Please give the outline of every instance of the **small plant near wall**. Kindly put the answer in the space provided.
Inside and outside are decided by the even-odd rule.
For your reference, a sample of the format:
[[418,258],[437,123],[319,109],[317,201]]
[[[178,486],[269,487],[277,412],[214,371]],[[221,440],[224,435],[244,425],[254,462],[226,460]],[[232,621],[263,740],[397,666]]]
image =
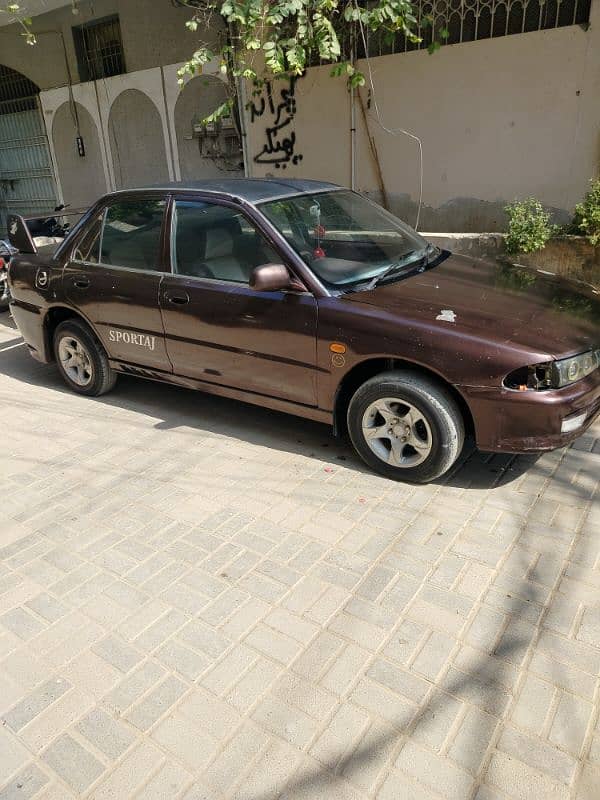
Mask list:
[[591,188],[585,197],[583,201],[576,206],[575,211],[574,225],[578,233],[585,235],[593,246],[600,246],[600,177],[591,180]]
[[536,252],[544,248],[549,239],[557,232],[557,227],[550,223],[550,213],[546,211],[540,202],[534,198],[530,197],[510,204],[504,207],[509,219],[508,229],[505,240],[507,253],[511,254]]

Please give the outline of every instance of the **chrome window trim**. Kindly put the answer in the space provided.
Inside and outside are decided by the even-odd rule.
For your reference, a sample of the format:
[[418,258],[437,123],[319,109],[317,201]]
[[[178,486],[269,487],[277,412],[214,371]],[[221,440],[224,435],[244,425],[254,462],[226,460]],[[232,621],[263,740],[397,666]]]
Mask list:
[[[260,292],[254,289],[246,282],[229,281],[221,279],[200,276],[186,275],[178,273],[170,272],[165,274],[172,278],[177,278],[183,281],[190,280],[222,285],[225,287],[236,286],[244,288],[258,295],[261,294],[274,293],[276,292]],[[282,294],[289,294],[297,296],[309,295],[315,297],[314,293],[309,290],[298,292],[286,290],[278,290]]]

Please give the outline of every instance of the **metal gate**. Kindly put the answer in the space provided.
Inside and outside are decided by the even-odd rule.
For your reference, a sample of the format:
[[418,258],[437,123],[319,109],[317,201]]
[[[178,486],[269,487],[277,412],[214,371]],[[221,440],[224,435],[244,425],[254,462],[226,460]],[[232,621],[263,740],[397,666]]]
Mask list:
[[56,205],[56,186],[47,135],[37,95],[0,101],[0,236],[6,236],[6,219],[8,212],[34,216],[52,210]]

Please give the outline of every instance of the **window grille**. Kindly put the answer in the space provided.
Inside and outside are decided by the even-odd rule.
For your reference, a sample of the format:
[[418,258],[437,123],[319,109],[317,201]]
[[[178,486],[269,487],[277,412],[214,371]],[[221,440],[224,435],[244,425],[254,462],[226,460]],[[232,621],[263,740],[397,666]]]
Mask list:
[[40,89],[30,80],[26,76],[3,65],[0,65],[0,114],[11,113],[29,110],[36,108],[36,99]]
[[80,78],[82,82],[96,80],[124,73],[126,71],[120,29],[119,19],[117,15],[108,17],[79,26],[73,27],[74,42],[78,63]]
[[[367,31],[369,55],[373,56],[427,49],[436,40],[441,44],[453,44],[575,25],[586,25],[589,21],[591,0],[413,0],[415,15],[419,23],[416,33],[423,41],[414,44],[402,35],[395,36],[390,40],[381,33],[374,34]],[[360,41],[358,57],[364,55],[364,49]],[[443,38],[442,31],[447,31],[447,39]]]

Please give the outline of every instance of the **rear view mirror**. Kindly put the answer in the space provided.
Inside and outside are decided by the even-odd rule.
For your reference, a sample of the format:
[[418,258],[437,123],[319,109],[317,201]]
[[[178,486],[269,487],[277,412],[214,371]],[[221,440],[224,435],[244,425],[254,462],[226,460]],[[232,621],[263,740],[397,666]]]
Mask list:
[[306,287],[299,281],[291,276],[287,268],[282,264],[265,264],[257,267],[251,272],[249,284],[252,289],[258,291],[272,292],[277,291],[306,291]]

